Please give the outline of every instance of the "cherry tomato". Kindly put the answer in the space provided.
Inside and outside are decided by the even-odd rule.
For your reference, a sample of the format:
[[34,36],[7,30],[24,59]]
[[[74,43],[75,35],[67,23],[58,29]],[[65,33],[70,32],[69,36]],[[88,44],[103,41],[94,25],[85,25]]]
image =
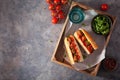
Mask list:
[[85,36],[82,36],[81,39],[83,42],[87,39],[86,38]]
[[76,45],[73,41],[70,45],[71,48],[75,48],[76,46]]
[[47,3],[50,4],[52,3],[52,0],[46,0]]
[[108,10],[108,5],[106,4],[101,4],[101,10],[105,11]]
[[49,6],[49,10],[54,10],[55,9],[55,5],[51,4]]
[[57,11],[56,10],[52,10],[51,12],[51,16],[56,17],[57,15]]
[[69,1],[67,0],[61,0],[62,5],[63,4],[65,4]]
[[59,10],[58,16],[60,19],[64,19],[65,18],[64,13],[62,10],[60,12]]
[[64,13],[61,9],[59,12],[60,14],[64,14]]
[[55,24],[58,22],[58,18],[57,17],[53,17],[52,19],[52,23]]
[[93,48],[92,45],[88,45],[90,46],[87,46],[87,48],[91,54],[93,52]]
[[56,5],[56,11],[60,11],[61,9],[61,5]]
[[69,36],[72,42],[74,41],[74,37],[73,36]]
[[79,51],[77,47],[75,47],[76,54],[79,54]]
[[54,0],[55,5],[56,4],[60,4],[61,0]]
[[80,56],[78,55],[76,55],[78,61],[79,59],[80,61]]
[[80,39],[83,35],[81,31],[77,31],[77,35],[78,35]]
[[58,16],[60,19],[64,19],[66,17],[62,14],[58,14]]
[[76,47],[74,48],[77,53],[78,49],[78,48]]

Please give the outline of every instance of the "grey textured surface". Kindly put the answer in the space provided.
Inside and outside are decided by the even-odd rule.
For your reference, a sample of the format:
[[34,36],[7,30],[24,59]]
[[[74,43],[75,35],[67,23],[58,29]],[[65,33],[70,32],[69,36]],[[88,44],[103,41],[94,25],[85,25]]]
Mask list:
[[[119,77],[120,70],[120,66],[116,71],[112,72],[105,72],[105,71],[101,69],[98,74],[98,76],[103,76],[101,77],[92,77],[88,75],[84,74],[78,72],[59,65],[51,62],[50,60],[52,55],[59,36],[62,29],[63,23],[58,24],[54,25],[50,22],[51,20],[50,11],[48,10],[48,6],[44,0],[0,0],[0,80],[108,80],[112,79],[115,80],[120,80],[120,75]],[[120,0],[78,0],[78,2],[81,2],[92,7],[96,9],[99,9],[100,4],[105,2],[109,4],[110,8],[107,12],[117,16],[117,22],[115,28],[111,37],[110,42],[107,48],[107,51],[106,56],[111,56],[117,59],[119,67],[120,65],[120,48],[120,36],[119,38],[120,32],[120,26],[119,28],[120,22],[120,4]],[[105,78],[109,78],[110,79],[105,79]]]

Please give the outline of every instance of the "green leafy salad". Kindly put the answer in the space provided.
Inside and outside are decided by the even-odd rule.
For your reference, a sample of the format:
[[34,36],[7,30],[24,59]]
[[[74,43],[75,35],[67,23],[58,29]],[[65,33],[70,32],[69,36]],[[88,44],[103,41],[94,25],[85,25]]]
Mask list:
[[98,34],[107,35],[108,34],[110,30],[111,24],[112,23],[110,18],[108,16],[104,15],[98,15],[94,17],[92,21],[92,28],[94,32]]

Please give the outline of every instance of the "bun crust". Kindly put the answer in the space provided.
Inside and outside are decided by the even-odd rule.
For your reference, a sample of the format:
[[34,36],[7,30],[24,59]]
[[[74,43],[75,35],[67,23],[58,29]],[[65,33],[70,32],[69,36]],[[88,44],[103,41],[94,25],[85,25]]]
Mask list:
[[71,64],[74,64],[74,62],[73,58],[72,53],[69,46],[70,46],[69,42],[67,41],[67,37],[65,37],[64,42],[66,48],[67,54],[69,58]]

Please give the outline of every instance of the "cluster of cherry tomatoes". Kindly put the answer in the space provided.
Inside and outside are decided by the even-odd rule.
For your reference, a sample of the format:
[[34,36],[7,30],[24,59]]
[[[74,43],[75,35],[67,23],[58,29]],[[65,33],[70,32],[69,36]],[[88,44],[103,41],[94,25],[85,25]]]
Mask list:
[[57,22],[61,19],[64,19],[65,18],[65,14],[62,9],[62,5],[64,5],[69,1],[67,0],[46,0],[46,1],[49,5],[49,7],[48,7],[51,12],[52,20],[53,25],[54,24],[59,23]]

